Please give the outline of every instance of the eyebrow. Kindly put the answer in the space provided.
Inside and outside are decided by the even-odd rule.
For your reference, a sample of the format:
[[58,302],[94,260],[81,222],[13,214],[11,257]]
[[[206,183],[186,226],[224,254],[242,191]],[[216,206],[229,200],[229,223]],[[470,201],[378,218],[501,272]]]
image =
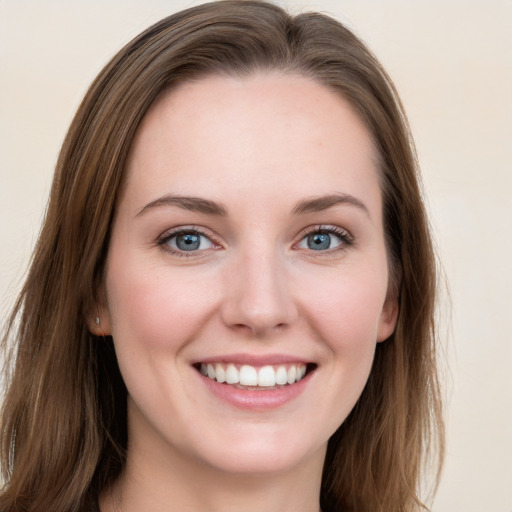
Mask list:
[[332,194],[299,201],[293,209],[293,214],[302,214],[313,213],[323,211],[339,204],[348,204],[356,207],[364,212],[369,216],[369,211],[365,204],[357,198],[349,194],[339,193]]
[[226,216],[227,212],[226,208],[222,205],[213,201],[202,198],[168,194],[148,203],[137,213],[136,217],[137,217],[155,208],[174,206],[187,210],[209,215]]
[[[173,206],[203,214],[219,216],[227,216],[227,209],[221,204],[207,199],[196,197],[168,194],[148,203],[137,213],[137,217],[155,208]],[[299,215],[323,211],[339,204],[348,204],[356,207],[364,212],[369,216],[369,212],[366,206],[357,198],[349,194],[337,193],[299,201],[292,210],[292,214]]]

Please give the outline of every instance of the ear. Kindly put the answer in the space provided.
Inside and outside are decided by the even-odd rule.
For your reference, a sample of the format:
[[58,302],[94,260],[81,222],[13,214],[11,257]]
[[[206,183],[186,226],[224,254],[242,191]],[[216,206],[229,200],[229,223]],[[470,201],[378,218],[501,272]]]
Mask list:
[[377,338],[377,342],[382,342],[389,338],[393,332],[396,326],[399,308],[397,299],[393,297],[388,297],[385,302],[379,320]]
[[106,336],[111,335],[111,321],[109,312],[106,306],[100,307],[102,308],[97,308],[93,314],[89,315],[87,320],[88,328],[91,333],[96,336]]

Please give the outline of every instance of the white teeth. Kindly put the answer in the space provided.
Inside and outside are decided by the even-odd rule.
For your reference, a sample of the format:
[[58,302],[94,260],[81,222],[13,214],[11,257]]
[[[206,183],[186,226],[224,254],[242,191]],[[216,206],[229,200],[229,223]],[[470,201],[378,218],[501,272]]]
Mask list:
[[239,373],[235,366],[232,364],[228,364],[226,370],[225,375],[226,383],[229,384],[238,384],[239,382]]
[[277,385],[283,385],[287,384],[288,380],[287,372],[286,367],[283,366],[279,366],[277,370],[275,380]]
[[226,382],[226,373],[224,369],[221,364],[217,363],[215,367],[215,374],[216,374],[214,378],[216,378],[217,382],[222,383]]
[[296,375],[297,373],[296,368],[295,366],[291,366],[288,371],[288,380],[287,378],[288,384],[293,384],[296,380]]
[[265,366],[259,369],[258,376],[258,386],[268,387],[275,386],[276,382],[276,375],[272,366]]
[[239,377],[239,381],[241,385],[250,386],[256,386],[258,383],[258,372],[253,366],[243,365],[240,369]]
[[288,366],[283,365],[275,366],[267,365],[258,369],[249,365],[243,365],[238,369],[236,365],[232,364],[215,363],[207,364],[202,363],[200,366],[200,372],[205,376],[220,383],[225,383],[233,385],[238,384],[245,386],[273,387],[277,385],[281,386],[294,383],[299,381],[306,375],[306,364],[292,364]]

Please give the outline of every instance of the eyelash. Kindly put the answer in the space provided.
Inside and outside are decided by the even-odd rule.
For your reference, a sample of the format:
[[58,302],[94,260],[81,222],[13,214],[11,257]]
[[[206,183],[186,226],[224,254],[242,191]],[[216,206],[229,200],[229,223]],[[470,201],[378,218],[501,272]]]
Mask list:
[[330,248],[326,250],[320,251],[309,249],[309,253],[314,253],[315,256],[319,256],[322,254],[331,254],[346,250],[348,248],[355,245],[354,238],[348,231],[337,226],[315,225],[307,228],[301,232],[299,242],[296,243],[295,246],[309,236],[315,234],[329,234],[336,235],[340,241],[340,245],[334,248]]
[[[294,244],[294,248],[307,237],[313,234],[332,234],[337,236],[340,241],[340,245],[336,247],[322,250],[305,249],[317,256],[328,253],[330,254],[345,250],[354,245],[354,238],[349,232],[341,228],[334,226],[317,225],[305,229],[300,233],[300,237],[298,242]],[[182,234],[196,234],[205,237],[215,246],[214,251],[221,246],[210,233],[207,233],[200,228],[195,226],[191,226],[177,229],[167,233],[157,239],[157,244],[163,250],[179,257],[197,257],[197,255],[212,249],[206,249],[191,251],[177,250],[169,246],[168,242],[174,238]]]
[[198,253],[200,254],[209,249],[206,249],[194,251],[176,250],[168,245],[169,241],[183,234],[196,234],[206,238],[216,247],[212,248],[215,250],[221,246],[212,235],[195,226],[191,226],[189,227],[182,227],[166,233],[157,240],[157,245],[161,247],[165,251],[175,256],[182,257],[197,257]]

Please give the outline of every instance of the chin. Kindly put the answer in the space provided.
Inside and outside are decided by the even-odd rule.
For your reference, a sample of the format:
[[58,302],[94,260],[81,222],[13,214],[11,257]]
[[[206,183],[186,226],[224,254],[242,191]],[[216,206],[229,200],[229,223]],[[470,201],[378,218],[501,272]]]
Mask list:
[[277,426],[266,429],[250,427],[245,428],[237,434],[211,440],[204,439],[205,446],[201,447],[196,445],[196,449],[203,448],[202,453],[196,453],[208,466],[219,471],[232,474],[249,475],[269,475],[287,473],[301,467],[305,462],[317,458],[321,465],[324,458],[328,439],[314,446],[306,441],[312,437],[295,432],[291,436],[288,428],[280,432]]

